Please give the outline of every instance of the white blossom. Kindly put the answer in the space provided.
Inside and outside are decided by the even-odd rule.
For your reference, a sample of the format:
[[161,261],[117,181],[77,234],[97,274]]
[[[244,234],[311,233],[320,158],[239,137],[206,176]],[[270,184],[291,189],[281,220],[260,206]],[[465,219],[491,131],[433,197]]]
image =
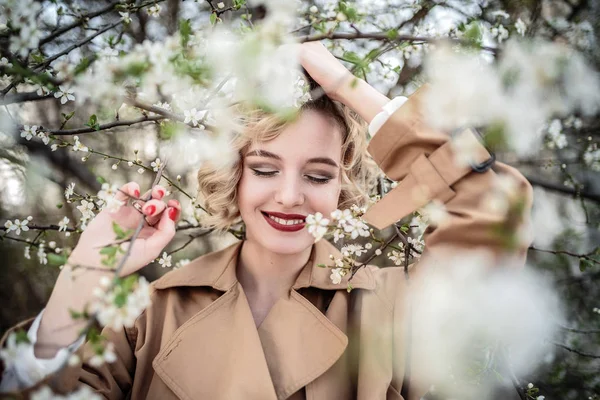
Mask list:
[[341,248],[341,252],[346,256],[351,256],[356,255],[354,256],[359,257],[363,254],[368,252],[364,249],[362,245],[358,244],[350,244]]
[[344,271],[342,268],[333,268],[331,271],[330,278],[333,284],[340,284],[342,280]]
[[387,257],[396,265],[398,266],[402,265],[405,260],[405,256],[403,252],[399,252],[395,250],[391,250],[393,251],[387,253]]
[[131,18],[129,12],[119,12],[120,16],[121,16],[121,20],[126,24],[132,23],[131,22]]
[[171,258],[173,257],[166,252],[163,252],[161,257],[158,262],[163,268],[170,267],[171,267]]
[[527,27],[524,21],[523,22],[521,18],[518,18],[517,22],[515,23],[515,27],[518,34],[522,36],[524,36],[526,32]]
[[96,288],[94,291],[95,300],[91,303],[91,311],[97,313],[98,319],[101,325],[117,330],[127,327],[132,327],[136,319],[150,303],[150,292],[149,285],[144,277],[140,277],[135,288],[132,292],[126,294],[126,301],[124,305],[120,306],[116,303],[115,299],[122,292],[122,288],[118,285],[111,290],[109,288],[110,282],[101,282],[101,287]]
[[21,220],[19,219],[15,219],[14,222],[9,220],[6,221],[4,225],[5,228],[7,233],[8,233],[14,230],[16,235],[20,235],[21,231],[25,232],[29,230],[29,228],[27,225],[31,219],[32,218],[29,218]]
[[91,357],[89,361],[88,361],[91,366],[95,367],[99,367],[105,363],[112,363],[116,361],[117,357],[114,351],[114,344],[111,342],[109,342],[104,346],[102,354],[95,354]]
[[5,369],[10,369],[14,364],[14,363],[23,358],[26,352],[30,351],[31,344],[25,342],[21,342],[17,343],[17,334],[13,332],[9,334],[9,335],[3,348],[0,348],[0,359],[3,360]]
[[490,31],[492,37],[496,37],[498,41],[498,43],[501,43],[509,37],[509,33],[507,29],[501,24],[497,25],[499,26],[493,27]]
[[309,233],[315,237],[315,241],[321,240],[326,233],[327,233],[327,229],[329,224],[329,219],[323,217],[322,213],[317,212],[314,214],[309,214],[306,218],[306,224]]
[[26,246],[24,249],[24,258],[31,260],[29,259],[31,259],[30,248],[31,248],[30,246]]
[[224,8],[225,6],[223,2],[219,2],[218,4],[217,2],[217,7],[220,9]]
[[158,172],[161,167],[162,167],[162,163],[160,159],[161,158],[156,158],[156,160],[151,163],[151,165],[153,169],[154,172]]
[[66,199],[69,204],[71,201],[70,197],[74,194],[74,190],[75,184],[76,183],[72,182],[65,188],[64,194],[65,198]]
[[65,104],[69,101],[74,101],[75,99],[74,92],[69,88],[67,88],[62,85],[60,85],[58,91],[54,93],[54,97],[56,98],[60,98],[60,100],[61,104]]
[[154,4],[154,5],[148,8],[147,11],[148,15],[152,16],[153,17],[158,17],[161,10],[161,6],[157,4]]
[[55,143],[51,145],[51,151],[53,151],[53,152],[57,150],[58,148],[58,144]]
[[47,145],[49,144],[50,138],[48,133],[43,131],[38,131],[37,133],[37,137],[41,139],[44,144]]
[[136,171],[140,174],[143,174],[145,170],[143,167],[141,167]]
[[200,120],[201,122],[205,116],[207,112],[206,110],[198,110],[195,108],[193,108],[189,110],[184,110],[184,123],[187,124],[191,123],[194,127],[198,127],[199,125],[200,129],[201,129],[205,128],[200,124]]
[[44,243],[40,243],[39,248],[38,246],[37,256],[39,260],[40,264],[46,265],[48,261],[47,259],[47,255],[45,251],[45,245]]
[[177,269],[182,267],[190,263],[190,260],[188,259],[181,259],[175,264],[174,269]]
[[24,138],[28,141],[32,139],[33,137],[37,136],[38,130],[38,126],[34,125],[33,126],[25,125],[24,125],[22,130],[20,134],[20,136]]
[[74,140],[73,151],[78,151],[87,152],[89,151],[88,147],[84,146],[80,141],[78,136],[74,136],[73,138]]

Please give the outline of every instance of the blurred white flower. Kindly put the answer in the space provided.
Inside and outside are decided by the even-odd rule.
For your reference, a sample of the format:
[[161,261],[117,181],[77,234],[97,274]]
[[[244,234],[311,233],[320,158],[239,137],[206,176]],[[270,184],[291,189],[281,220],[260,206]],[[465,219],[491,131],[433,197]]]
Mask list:
[[126,24],[132,23],[131,22],[131,18],[129,12],[119,12],[120,16],[121,16],[121,20]]
[[391,250],[393,251],[387,253],[387,257],[396,265],[398,266],[403,265],[404,259],[405,261],[405,256],[403,252],[399,252],[395,250]]
[[527,26],[521,18],[518,18],[517,22],[515,23],[515,27],[518,34],[522,36],[524,36],[526,32]]
[[161,10],[161,6],[157,4],[154,4],[154,5],[148,8],[147,11],[148,15],[152,16],[153,17],[158,17]]
[[497,38],[499,44],[500,43],[501,43],[509,37],[509,33],[507,29],[501,24],[499,24],[491,29],[490,32],[492,36],[493,37]]
[[[95,299],[92,303],[90,308],[92,312],[97,313],[98,320],[101,325],[117,330],[127,327],[132,327],[136,319],[150,303],[150,291],[148,282],[144,277],[140,277],[132,292],[128,293],[123,293],[122,287],[118,285],[109,290],[110,282],[101,282],[101,286],[94,290],[94,295]],[[124,305],[121,301],[122,295],[127,297]]]
[[200,129],[203,129],[204,127],[201,123],[207,112],[207,110],[198,110],[195,108],[193,108],[189,110],[184,110],[184,118],[185,116],[184,123],[187,123],[186,124],[190,123],[195,127],[200,127]]
[[31,350],[31,344],[26,342],[17,342],[17,333],[11,332],[8,336],[6,343],[4,347],[0,349],[0,358],[4,363],[5,369],[9,369],[13,366],[15,362],[24,358],[24,354]]
[[109,342],[104,345],[104,348],[102,354],[94,354],[88,361],[90,365],[94,367],[98,367],[102,366],[105,362],[108,363],[112,363],[116,361],[117,357],[114,351],[114,344],[111,342]]

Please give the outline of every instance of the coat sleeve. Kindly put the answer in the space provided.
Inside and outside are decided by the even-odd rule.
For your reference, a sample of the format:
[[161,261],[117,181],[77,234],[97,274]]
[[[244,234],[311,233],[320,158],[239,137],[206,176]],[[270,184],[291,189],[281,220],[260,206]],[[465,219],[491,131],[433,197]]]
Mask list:
[[[448,134],[426,124],[424,105],[429,85],[425,84],[391,115],[369,144],[368,151],[388,177],[398,182],[397,186],[368,210],[364,219],[378,229],[382,229],[421,208],[434,200],[444,204],[447,214],[443,224],[428,228],[424,236],[427,253],[442,253],[458,249],[486,249],[498,254],[518,254],[523,262],[530,242],[527,237],[515,242],[508,241],[507,237],[519,232],[529,224],[529,214],[532,204],[532,187],[518,170],[500,162],[493,163],[493,167],[483,172],[475,172],[471,165],[457,163],[455,149]],[[518,199],[512,199],[514,207],[512,213],[505,215],[491,211],[483,200],[493,190],[497,189],[499,175],[511,181]],[[484,163],[492,157],[473,130],[465,129],[456,137],[471,150],[474,165]]]
[[[105,363],[100,366],[96,366],[89,362],[95,353],[91,345],[86,343],[78,349],[76,353],[81,361],[77,365],[67,366],[60,371],[51,373],[32,386],[8,393],[2,394],[17,399],[27,399],[39,390],[47,386],[56,394],[66,394],[75,391],[82,385],[86,385],[98,394],[108,399],[122,399],[130,391],[132,384],[132,377],[135,367],[135,350],[138,333],[137,325],[132,328],[116,331],[106,328],[102,329],[102,334],[114,345],[115,361],[111,363]],[[14,326],[6,332],[0,342],[0,348],[5,348],[10,334],[20,330],[28,331],[34,319],[30,319]],[[3,364],[0,368],[0,380],[5,379],[5,367]]]
[[[418,290],[420,280],[430,265],[448,266],[446,262],[441,262],[459,251],[462,256],[466,250],[481,250],[490,251],[492,261],[499,261],[505,257],[518,264],[524,263],[530,239],[520,234],[528,227],[533,194],[531,186],[519,171],[500,162],[494,162],[493,167],[477,173],[470,165],[457,163],[455,149],[448,134],[427,125],[424,104],[429,87],[427,83],[417,91],[388,118],[369,144],[368,151],[388,177],[398,182],[397,186],[369,209],[364,218],[369,223],[379,229],[387,227],[433,201],[443,204],[447,213],[444,222],[427,228],[424,234],[425,250],[417,266],[413,269],[408,287],[410,291]],[[428,365],[419,365],[419,348],[428,344],[419,342],[418,335],[411,334],[415,309],[410,304],[412,296],[406,296],[399,286],[395,304],[393,373],[390,387],[396,389],[398,399],[417,400],[427,392],[431,383],[428,378]],[[504,214],[492,211],[483,199],[499,187],[499,183],[508,180],[512,183],[511,211]],[[472,164],[482,164],[492,156],[471,129],[464,129],[458,136],[463,144],[467,143],[473,155]],[[507,239],[516,237],[520,239],[511,241]]]

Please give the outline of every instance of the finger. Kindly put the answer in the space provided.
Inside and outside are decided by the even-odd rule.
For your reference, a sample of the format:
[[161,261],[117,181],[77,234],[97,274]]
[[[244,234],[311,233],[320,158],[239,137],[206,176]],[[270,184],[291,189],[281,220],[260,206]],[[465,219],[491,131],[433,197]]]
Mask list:
[[163,201],[154,199],[148,201],[143,205],[142,210],[145,215],[149,217],[158,215],[164,211],[166,207],[166,205]]
[[152,198],[160,200],[161,199],[165,196],[166,192],[166,189],[163,187],[159,185],[157,185],[152,188]]
[[140,194],[140,188],[138,183],[133,181],[125,184],[119,189],[115,195],[115,199],[122,201],[126,201],[130,198],[139,198]]
[[181,213],[181,211],[179,208],[170,206],[167,209],[166,213],[168,214],[169,218],[175,222],[178,220]]
[[168,212],[164,212],[160,217],[159,223],[155,226],[156,230],[151,236],[146,239],[146,243],[148,248],[157,249],[162,249],[167,246],[174,236],[176,231],[175,228],[175,222],[168,216]]

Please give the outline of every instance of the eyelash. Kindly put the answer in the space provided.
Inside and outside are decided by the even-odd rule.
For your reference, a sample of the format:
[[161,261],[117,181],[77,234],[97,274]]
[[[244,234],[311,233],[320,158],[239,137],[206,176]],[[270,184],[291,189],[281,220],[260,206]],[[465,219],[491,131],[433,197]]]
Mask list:
[[[251,168],[252,171],[254,175],[262,177],[271,177],[275,176],[278,172],[279,171],[262,171]],[[304,175],[311,183],[320,184],[326,184],[333,178],[316,178],[312,176],[308,175]]]

